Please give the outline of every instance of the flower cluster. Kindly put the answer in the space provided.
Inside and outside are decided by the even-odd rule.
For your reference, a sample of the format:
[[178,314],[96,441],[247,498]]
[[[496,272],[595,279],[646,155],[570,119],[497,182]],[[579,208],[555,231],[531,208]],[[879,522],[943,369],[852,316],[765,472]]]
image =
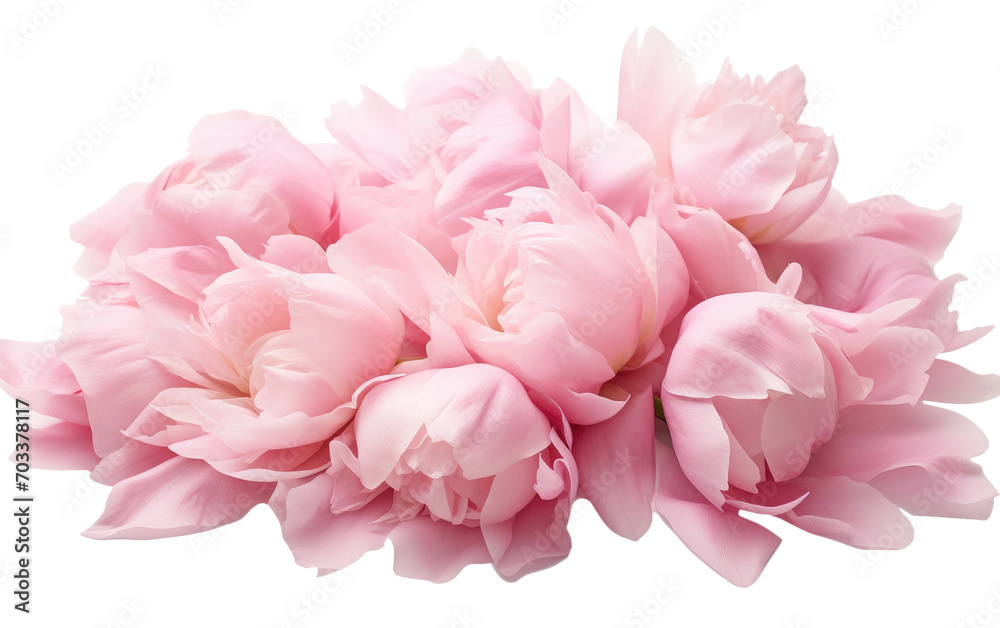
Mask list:
[[986,450],[985,436],[969,420],[932,402],[980,402],[1000,392],[999,377],[974,374],[939,356],[974,342],[988,330],[959,331],[950,305],[959,276],[938,279],[933,270],[959,225],[958,207],[927,211],[893,195],[852,204],[830,186],[839,159],[831,136],[798,120],[806,104],[803,75],[794,67],[768,81],[739,75],[727,64],[714,82],[698,83],[677,49],[660,32],[630,39],[622,57],[617,119],[605,121],[562,81],[540,90],[519,67],[470,51],[452,65],[417,72],[406,85],[403,109],[368,91],[359,104],[336,103],[327,124],[335,142],[304,146],[273,119],[240,111],[207,117],[192,131],[189,154],[148,184],[131,185],[71,229],[84,250],[76,270],[90,282],[76,304],[65,309],[62,336],[48,343],[0,343],[0,382],[9,394],[29,399],[39,418],[32,435],[36,467],[86,470],[111,489],[104,512],[87,537],[144,539],[200,532],[233,522],[261,503],[271,508],[298,563],[324,573],[343,568],[391,540],[398,575],[445,582],[469,564],[486,563],[510,581],[559,562],[571,551],[567,527],[575,499],[587,499],[613,533],[638,540],[658,516],[708,565],[739,586],[757,579],[780,539],[741,512],[777,517],[803,530],[861,548],[902,548],[912,539],[909,514],[985,519],[997,493],[972,459]]

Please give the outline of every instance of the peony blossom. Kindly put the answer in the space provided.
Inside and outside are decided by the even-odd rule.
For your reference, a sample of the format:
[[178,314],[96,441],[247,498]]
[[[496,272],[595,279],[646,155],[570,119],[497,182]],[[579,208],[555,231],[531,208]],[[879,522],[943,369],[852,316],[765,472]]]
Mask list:
[[960,331],[957,324],[958,312],[950,310],[956,284],[964,278],[958,274],[939,280],[933,268],[954,236],[960,222],[960,208],[954,204],[938,212],[918,207],[897,196],[880,197],[852,204],[835,192],[818,213],[785,239],[759,249],[763,264],[772,273],[792,262],[803,268],[803,283],[799,295],[803,301],[849,312],[869,312],[900,299],[915,298],[921,302],[905,315],[908,325],[924,329],[949,351],[963,347],[983,336],[990,328]]
[[194,129],[189,139],[189,156],[170,166],[149,184],[133,184],[124,188],[105,205],[74,225],[70,235],[86,249],[76,269],[88,279],[114,271],[118,260],[153,249],[199,246],[212,249],[220,259],[226,256],[217,239],[226,236],[251,253],[259,255],[270,236],[293,233],[308,236],[324,246],[336,239],[336,193],[333,177],[319,156],[298,141],[274,118],[238,111],[204,117]]
[[545,186],[545,175],[536,154],[542,154],[566,173],[577,185],[629,221],[646,213],[650,185],[655,178],[652,150],[625,121],[601,119],[566,82],[558,81],[545,90],[532,87],[530,76],[521,68],[498,59],[490,61],[472,49],[453,64],[417,72],[405,85],[406,106],[400,109],[368,89],[358,106],[342,102],[334,104],[327,125],[333,137],[370,168],[370,176],[339,196],[340,222],[345,233],[377,221],[389,220],[428,249],[450,270],[456,260],[449,240],[468,231],[467,218],[481,218],[486,210],[506,206],[510,192],[527,186]]
[[325,472],[304,482],[282,481],[272,502],[285,536],[299,564],[327,571],[342,569],[389,538],[395,547],[395,571],[401,575],[440,582],[454,578],[467,563],[491,563],[504,579],[514,579],[563,560],[571,547],[566,525],[578,480],[573,456],[551,420],[559,420],[534,404],[530,395],[515,377],[499,368],[481,363],[425,370],[378,384],[361,400],[352,426],[329,444],[333,463]]
[[630,37],[622,56],[617,119],[604,119],[561,79],[539,89],[519,66],[470,51],[452,64],[419,71],[406,84],[401,108],[366,89],[361,103],[335,103],[326,125],[337,142],[304,145],[272,118],[237,111],[206,118],[191,133],[189,154],[147,184],[133,184],[73,226],[71,236],[85,248],[76,269],[88,282],[77,303],[64,309],[62,334],[47,343],[0,340],[0,388],[32,404],[31,463],[40,468],[85,470],[111,488],[103,514],[84,534],[95,539],[147,539],[200,532],[235,522],[257,505],[268,504],[296,561],[323,574],[342,569],[391,541],[396,574],[438,582],[454,579],[469,564],[490,564],[502,579],[514,580],[562,561],[571,549],[569,521],[576,499],[586,499],[611,531],[632,541],[657,530],[654,513],[706,564],[740,587],[754,583],[781,542],[765,516],[777,517],[804,531],[860,548],[901,549],[914,537],[908,514],[975,519],[989,517],[997,492],[974,459],[986,450],[985,436],[970,420],[935,403],[976,403],[1000,395],[1000,376],[975,374],[943,356],[975,342],[991,329],[960,330],[952,302],[959,275],[941,278],[934,270],[959,227],[960,209],[926,210],[893,195],[852,203],[832,186],[839,155],[830,136],[800,119],[806,104],[803,75],[794,66],[769,80],[739,76],[727,62],[714,82],[697,83],[689,65],[663,34]]
[[618,114],[648,142],[656,157],[656,174],[672,182],[678,204],[713,211],[756,244],[765,244],[786,236],[818,209],[830,190],[838,159],[833,140],[819,129],[798,122],[806,105],[805,78],[797,66],[784,71],[770,80],[737,76],[727,60],[714,83],[696,84],[692,68],[681,53],[663,34],[651,29],[639,44],[638,32],[628,41],[622,59]]
[[[771,535],[757,529],[736,539],[740,552],[722,557],[703,548],[725,544],[728,532],[691,524],[692,509],[677,504],[701,503],[699,518],[717,508],[713,517],[743,528],[757,525],[737,519],[738,510],[778,516],[810,532],[871,550],[904,547],[912,538],[911,526],[899,509],[914,510],[912,498],[945,476],[949,486],[933,509],[917,513],[981,518],[988,515],[997,492],[970,458],[985,451],[985,437],[962,416],[924,404],[929,369],[944,346],[927,342],[918,354],[905,357],[892,353],[905,339],[923,331],[893,323],[918,302],[901,301],[868,314],[850,314],[806,305],[787,296],[762,293],[739,293],[709,299],[687,313],[663,381],[662,400],[669,435],[661,435],[659,466],[674,479],[659,485],[657,510],[698,554],[726,577],[743,586],[754,580],[777,545]],[[887,542],[884,536],[889,529],[897,531]],[[692,489],[677,490],[678,483],[689,484]],[[946,444],[938,439],[950,429]]]
[[[157,393],[123,433],[128,441],[95,468],[95,477],[116,477],[107,510],[87,535],[103,538],[128,538],[184,530],[195,520],[208,528],[228,521],[209,521],[210,513],[184,508],[164,499],[164,509],[134,511],[128,505],[136,492],[156,494],[165,488],[176,491],[171,497],[189,502],[205,491],[215,491],[216,484],[255,487],[265,501],[270,494],[262,487],[279,479],[305,477],[320,472],[330,464],[328,441],[353,418],[356,398],[367,382],[387,374],[396,363],[403,335],[399,312],[380,306],[348,282],[327,272],[299,273],[294,271],[324,258],[315,242],[299,236],[277,236],[270,241],[260,261],[251,258],[231,241],[223,241],[238,269],[224,274],[186,303],[147,267],[137,268],[144,281],[133,279],[139,308],[145,319],[148,355],[182,381]],[[198,477],[181,488],[161,486],[167,467],[173,478]],[[227,494],[215,493],[214,504],[227,507]],[[321,343],[312,340],[318,332],[325,338]],[[104,427],[93,421],[95,431]]]
[[[593,423],[611,417],[622,405],[600,395],[600,388],[620,371],[638,368],[665,352],[659,334],[688,301],[688,275],[676,246],[655,220],[640,217],[629,226],[578,189],[562,172],[548,164],[549,188],[523,190],[507,205],[470,224],[471,230],[459,242],[459,269],[452,276],[416,243],[399,233],[386,240],[384,227],[376,224],[348,235],[330,249],[331,269],[358,282],[367,280],[383,286],[405,314],[434,340],[434,320],[450,328],[473,359],[507,369],[530,387],[558,402],[572,423]],[[416,283],[406,277],[405,273],[417,274]]]

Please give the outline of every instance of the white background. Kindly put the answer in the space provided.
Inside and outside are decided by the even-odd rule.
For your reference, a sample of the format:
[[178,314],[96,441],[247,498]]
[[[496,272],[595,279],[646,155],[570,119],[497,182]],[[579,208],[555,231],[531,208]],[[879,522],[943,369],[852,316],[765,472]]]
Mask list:
[[[997,252],[998,80],[1000,4],[994,1],[901,0],[645,2],[617,0],[564,1],[565,21],[552,22],[559,2],[402,0],[400,12],[361,53],[347,60],[341,46],[389,0],[352,2],[233,0],[234,7],[210,0],[66,2],[28,42],[11,43],[44,2],[4,0],[0,14],[0,182],[0,337],[43,341],[59,331],[58,305],[70,302],[84,284],[70,272],[80,248],[68,240],[68,227],[130,181],[150,179],[185,152],[187,133],[203,114],[239,108],[266,113],[279,106],[296,116],[288,127],[303,141],[325,141],[324,119],[332,101],[358,100],[364,83],[399,104],[402,81],[415,68],[451,62],[468,46],[524,64],[542,87],[563,76],[603,115],[614,116],[620,50],[634,27],[656,26],[693,54],[700,80],[713,79],[723,59],[731,55],[739,72],[772,75],[789,64],[803,67],[814,95],[809,121],[835,134],[842,161],[835,183],[853,201],[881,193],[899,180],[911,201],[934,208],[955,201],[965,206],[964,226],[939,272],[977,274]],[[575,546],[566,562],[514,584],[503,583],[488,566],[473,566],[445,586],[405,580],[391,573],[391,548],[371,554],[336,581],[295,566],[269,510],[262,506],[234,526],[200,537],[144,542],[89,540],[78,535],[99,515],[107,489],[90,485],[84,473],[35,472],[33,614],[14,613],[11,576],[0,569],[0,600],[4,626],[288,626],[755,626],[788,627],[1000,625],[1000,515],[987,522],[920,519],[910,549],[880,556],[816,538],[775,520],[767,524],[786,539],[759,582],[745,591],[732,586],[695,559],[659,520],[640,543],[625,542],[605,530],[588,504],[581,502],[571,525]],[[104,117],[113,117],[114,129],[79,167],[59,181],[51,166]],[[1000,281],[985,281],[961,309],[965,327],[994,323],[1000,310]],[[999,371],[1000,335],[994,334],[954,358],[980,372]],[[149,67],[168,74],[125,119],[116,98],[140,84]],[[913,170],[911,158],[931,148],[940,131],[949,129],[959,137],[927,170]],[[967,410],[999,444],[998,401]],[[2,516],[0,566],[12,567],[14,520]],[[979,459],[995,481],[1000,480],[1000,447]],[[11,464],[0,475],[0,498],[8,505],[13,488]],[[2,398],[0,416],[13,416],[13,402]],[[644,607],[651,612],[645,625],[635,612]],[[889,31],[895,5],[898,29]]]

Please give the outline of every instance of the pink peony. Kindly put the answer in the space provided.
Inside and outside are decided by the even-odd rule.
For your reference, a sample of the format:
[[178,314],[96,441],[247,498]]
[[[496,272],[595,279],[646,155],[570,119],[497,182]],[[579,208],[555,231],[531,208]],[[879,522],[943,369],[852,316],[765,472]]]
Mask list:
[[578,482],[572,454],[550,421],[559,419],[536,406],[522,384],[509,373],[489,365],[471,364],[450,368],[425,370],[378,384],[361,401],[353,424],[330,443],[333,464],[323,473],[303,482],[283,481],[271,502],[282,523],[283,533],[299,564],[328,571],[341,569],[391,538],[395,549],[395,571],[400,575],[439,582],[452,579],[469,563],[491,563],[504,579],[514,579],[563,560],[571,547],[566,525]]
[[[775,538],[752,523],[736,519],[739,510],[779,516],[805,530],[863,548],[891,549],[908,545],[913,532],[899,508],[915,511],[913,498],[945,477],[949,488],[933,508],[914,513],[983,518],[990,513],[996,491],[969,458],[985,451],[985,438],[979,430],[957,414],[923,404],[929,369],[943,345],[927,342],[917,354],[904,357],[893,352],[903,341],[923,331],[893,323],[919,302],[901,301],[868,314],[850,314],[807,305],[785,296],[762,293],[744,293],[716,297],[699,304],[686,315],[663,382],[662,399],[669,435],[661,434],[659,467],[672,480],[660,482],[654,507],[695,552],[726,577],[744,586],[755,580],[776,546]],[[736,542],[739,550],[719,556],[714,548]],[[716,520],[712,527],[696,523],[704,518]]]
[[[270,493],[261,483],[313,475],[330,465],[328,441],[353,419],[357,396],[367,382],[387,374],[396,363],[404,331],[398,311],[376,303],[349,282],[328,272],[299,273],[294,269],[320,265],[324,255],[315,242],[300,236],[277,236],[270,241],[260,261],[251,258],[230,240],[224,240],[237,269],[224,274],[187,302],[149,268],[140,265],[130,283],[136,287],[138,307],[144,318],[147,355],[181,380],[157,393],[122,434],[129,440],[96,467],[94,477],[116,479],[105,514],[86,534],[101,538],[131,538],[191,531],[189,526],[213,527],[229,520],[212,518],[211,508],[178,508],[178,504],[196,503],[206,490],[212,493],[211,505],[231,515],[244,512],[235,502],[241,495],[224,492],[218,486],[251,487],[266,500]],[[132,502],[138,494],[157,495],[166,489],[161,508],[136,509]],[[180,486],[163,484],[167,470]],[[92,419],[95,432],[105,427]],[[177,272],[171,281],[184,280]]]
[[[628,226],[614,213],[597,204],[550,164],[544,164],[551,187],[522,189],[507,207],[488,212],[484,219],[470,221],[470,232],[455,242],[460,255],[457,277],[446,272],[421,246],[399,233],[387,239],[384,225],[374,225],[349,234],[330,249],[331,268],[357,282],[370,281],[384,287],[403,312],[434,341],[436,325],[450,328],[474,360],[496,365],[511,372],[529,387],[557,401],[572,423],[587,424],[607,419],[621,408],[622,403],[600,396],[600,388],[620,371],[638,368],[665,352],[659,334],[688,301],[688,275],[675,244],[654,220],[641,217]],[[408,275],[417,274],[416,283]]]
[[298,563],[326,572],[342,569],[391,540],[397,574],[441,583],[471,564],[489,564],[507,581],[553,565],[569,553],[568,518],[576,498],[587,498],[612,532],[633,540],[645,535],[657,513],[702,560],[738,586],[754,582],[779,544],[778,536],[740,512],[777,516],[805,531],[862,548],[903,548],[913,537],[909,514],[985,519],[997,493],[973,459],[987,447],[982,432],[962,416],[931,404],[979,402],[1000,394],[1000,377],[976,375],[940,356],[978,340],[989,328],[960,332],[951,303],[958,275],[940,279],[933,270],[959,225],[958,207],[932,212],[891,196],[851,204],[831,186],[838,155],[830,136],[799,121],[805,104],[804,79],[796,67],[767,80],[737,76],[727,62],[716,81],[699,85],[676,48],[659,32],[630,38],[622,58],[618,120],[603,120],[562,80],[539,90],[519,67],[470,51],[452,65],[420,71],[408,82],[402,109],[367,91],[359,105],[334,104],[327,126],[338,144],[301,145],[276,120],[239,111],[205,118],[191,134],[189,154],[150,183],[130,186],[72,228],[73,238],[85,247],[77,269],[89,282],[79,301],[63,311],[63,334],[50,343],[0,341],[0,387],[33,404],[32,461],[37,467],[86,470],[111,489],[104,513],[85,534],[95,538],[151,538],[198,532],[236,521],[257,505],[268,502]]
[[983,336],[990,328],[960,331],[957,326],[958,312],[950,310],[956,284],[964,279],[960,274],[939,280],[933,269],[954,236],[960,220],[960,208],[954,204],[938,212],[918,207],[897,196],[880,197],[854,204],[848,203],[840,193],[831,194],[823,209],[786,238],[758,249],[765,266],[772,273],[792,262],[803,268],[803,284],[798,296],[804,301],[849,312],[869,312],[900,299],[915,298],[921,301],[904,316],[908,325],[924,329],[949,351],[963,347]]
[[204,118],[191,134],[190,157],[166,169],[154,183],[129,185],[97,211],[75,224],[71,235],[86,248],[76,268],[91,281],[80,302],[64,309],[64,332],[57,341],[38,343],[4,342],[0,357],[0,381],[12,395],[23,394],[35,399],[50,399],[42,413],[46,418],[35,434],[43,452],[37,464],[88,469],[123,445],[121,430],[127,428],[159,392],[184,382],[147,355],[144,318],[136,297],[146,283],[157,287],[168,307],[172,300],[189,302],[224,272],[235,269],[218,238],[225,236],[258,255],[272,235],[302,232],[322,243],[336,237],[334,188],[331,173],[309,149],[292,138],[276,120],[244,112],[234,112]]
[[531,79],[522,69],[498,59],[491,61],[472,49],[454,64],[419,71],[405,85],[406,106],[401,110],[367,89],[360,104],[335,103],[327,123],[332,135],[372,169],[369,176],[339,196],[340,218],[344,233],[370,223],[389,220],[428,249],[450,270],[456,260],[449,239],[467,231],[466,218],[481,218],[485,210],[506,206],[508,194],[522,187],[546,184],[536,153],[540,153],[567,173],[576,184],[629,221],[647,211],[649,185],[655,180],[653,154],[644,140],[623,121],[604,121],[584,103],[577,93],[561,80],[544,90],[531,87]]
[[656,173],[672,182],[678,204],[713,211],[757,245],[775,241],[791,232],[817,210],[829,192],[838,158],[833,139],[818,129],[798,122],[806,104],[805,79],[798,67],[789,68],[766,83],[762,78],[739,77],[727,61],[715,83],[696,85],[693,71],[681,52],[662,33],[651,29],[639,44],[638,32],[632,35],[623,54],[619,98],[619,116],[648,141],[656,157]]
[[276,119],[240,111],[205,117],[193,130],[189,139],[189,156],[166,169],[152,183],[128,185],[105,205],[73,226],[72,238],[86,248],[77,268],[88,279],[116,269],[119,260],[153,249],[197,246],[212,249],[218,257],[226,257],[216,238],[227,237],[252,254],[259,254],[270,236],[293,233],[308,236],[324,246],[336,239],[336,194],[333,177],[317,154],[293,138]]

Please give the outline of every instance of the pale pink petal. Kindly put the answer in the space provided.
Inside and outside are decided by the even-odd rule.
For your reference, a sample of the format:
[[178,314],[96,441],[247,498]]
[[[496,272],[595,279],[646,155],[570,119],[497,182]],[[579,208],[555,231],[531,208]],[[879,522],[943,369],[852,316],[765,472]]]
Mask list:
[[981,430],[965,417],[943,408],[920,404],[916,407],[900,406],[859,406],[842,412],[836,436],[815,454],[809,468],[809,474],[821,477],[847,476],[860,482],[870,483],[900,507],[914,514],[982,518],[989,514],[997,490],[984,476],[981,468],[969,460],[986,451],[987,441]]
[[30,432],[30,459],[32,468],[58,470],[92,470],[102,460],[93,452],[93,436],[89,427],[63,421],[55,421],[44,427],[42,415],[34,414],[32,418],[32,426]]
[[327,474],[320,474],[306,482],[294,485],[279,484],[270,503],[281,523],[282,534],[298,564],[304,567],[316,567],[327,570],[338,570],[348,567],[368,552],[382,547],[395,524],[378,522],[391,506],[391,493],[385,492],[361,509],[334,514],[330,511],[336,485],[335,479]]
[[660,395],[672,443],[671,458],[675,459],[692,485],[700,491],[706,503],[721,507],[724,502],[723,492],[729,488],[729,467],[731,456],[730,436],[717,409],[710,399],[693,399],[672,395],[664,389]]
[[[527,574],[553,566],[567,557],[572,545],[570,536],[566,526],[569,516],[569,501],[547,501],[539,498],[520,511],[516,517],[506,523],[483,527],[483,534],[487,539],[497,572],[505,581],[515,581]],[[499,535],[503,542],[490,543],[489,536]]]
[[75,267],[76,272],[83,277],[89,277],[108,267],[112,253],[117,243],[128,233],[130,213],[142,202],[146,186],[142,183],[134,183],[124,187],[98,209],[73,224],[70,229],[70,236],[73,241],[86,247]]
[[993,374],[981,375],[970,371],[956,364],[939,359],[934,361],[927,371],[929,380],[925,388],[923,397],[926,401],[946,403],[980,403],[994,398],[1000,394],[1000,375]]
[[[434,440],[443,440],[453,446],[455,459],[462,467],[464,477],[469,480],[487,477],[501,472],[522,459],[529,458],[551,445],[550,426],[547,417],[533,405],[521,383],[506,371],[483,364],[474,364],[432,372],[429,380],[422,383],[417,391],[404,385],[406,378],[384,386],[385,391],[395,386],[422,415],[429,436]],[[418,384],[418,375],[409,376],[410,384]]]
[[431,311],[442,313],[458,307],[457,291],[447,273],[429,252],[412,239],[393,228],[382,224],[372,224],[350,233],[327,250],[332,270],[356,284],[369,283],[382,289],[390,296],[404,314],[429,333],[429,316]]
[[541,151],[562,170],[569,174],[580,187],[594,195],[597,202],[612,209],[629,224],[636,218],[645,214],[648,205],[650,188],[655,180],[656,163],[652,150],[645,140],[622,120],[609,127],[584,103],[577,93],[563,83],[548,90],[542,96],[559,100],[548,108],[540,130]]
[[662,211],[659,219],[680,250],[691,277],[692,290],[701,300],[734,292],[767,291],[773,290],[773,283],[768,277],[756,250],[746,237],[724,220],[715,211],[694,209],[690,211]]
[[160,391],[173,387],[184,385],[184,381],[170,374],[158,363],[148,357],[145,346],[145,332],[142,316],[138,308],[125,305],[108,305],[94,313],[82,304],[77,311],[66,309],[63,314],[67,321],[74,321],[78,327],[76,333],[70,334],[60,357],[72,370],[85,396],[92,429],[94,433],[94,451],[102,457],[117,449],[123,441],[121,431],[129,426]]
[[515,335],[502,334],[476,323],[469,325],[470,345],[479,360],[499,366],[514,374],[527,386],[544,392],[557,402],[572,423],[584,425],[598,422],[611,417],[622,407],[622,403],[601,397],[598,393],[601,385],[615,376],[603,355],[569,335],[565,320],[553,313],[543,313],[533,317],[528,324]]
[[175,457],[150,470],[121,481],[113,487],[102,516],[83,534],[94,539],[153,539],[195,533],[215,528],[240,519],[255,505],[267,502],[274,485],[240,481],[220,474],[203,462]]
[[982,467],[966,460],[954,459],[939,459],[930,470],[919,467],[905,467],[889,470],[870,480],[869,484],[902,509],[914,515],[984,520],[991,516],[998,491],[985,476]]
[[362,88],[363,100],[359,106],[353,107],[344,102],[335,103],[331,109],[331,115],[327,122],[327,128],[337,141],[358,155],[389,181],[397,181],[409,174],[404,160],[410,149],[405,124],[405,114],[386,100],[368,88]]
[[207,116],[197,124],[190,137],[190,156],[210,181],[226,181],[227,188],[263,190],[287,212],[289,225],[295,232],[319,238],[323,237],[331,223],[335,208],[335,191],[330,173],[319,159],[305,146],[296,140],[277,119],[242,111],[234,111],[223,114]]
[[964,417],[950,410],[924,404],[913,406],[857,406],[841,411],[835,437],[813,454],[809,467],[809,474],[818,477],[846,476],[860,482],[865,482],[886,471],[902,467],[917,466],[931,471],[939,458],[971,458],[986,452],[987,440],[981,429]]
[[774,396],[770,401],[763,415],[760,436],[762,449],[769,470],[775,481],[782,482],[796,477],[806,469],[812,452],[832,437],[837,427],[838,409],[836,392],[833,386],[832,373],[828,366],[827,388],[823,396],[815,398],[799,394]]
[[620,412],[610,419],[593,425],[579,427],[574,433],[573,451],[580,473],[580,485],[583,496],[591,502],[604,522],[618,535],[637,541],[648,529],[652,521],[652,501],[655,479],[655,463],[653,447],[655,422],[652,390],[648,384],[626,378],[618,378],[605,386],[605,394],[629,398]]
[[649,143],[655,153],[659,174],[664,175],[671,173],[670,135],[678,104],[686,100],[695,83],[694,69],[678,48],[661,32],[655,29],[648,29],[644,35],[640,44],[638,30],[634,31],[625,46],[621,61],[618,106],[618,118],[626,122]]
[[314,274],[303,276],[300,282],[289,287],[288,308],[292,333],[308,357],[342,401],[348,401],[356,389],[368,380],[387,373],[395,365],[402,338],[402,322],[397,312],[386,312],[346,279],[334,275]]
[[781,517],[803,530],[863,549],[900,549],[909,545],[913,538],[913,528],[909,521],[897,507],[874,488],[842,476],[819,479],[802,477],[793,481],[794,486],[809,493],[802,503]]
[[757,580],[781,541],[777,536],[765,528],[734,513],[721,510],[704,499],[703,495],[688,482],[670,447],[658,441],[656,445],[658,482],[653,505],[656,511],[687,547],[710,567],[735,585],[747,587]]
[[429,517],[417,517],[400,524],[389,533],[394,549],[394,570],[397,575],[440,583],[452,580],[469,564],[491,563],[492,559],[479,529],[462,525],[454,525],[443,520],[434,520]]
[[712,209],[728,220],[769,212],[790,186],[796,175],[796,160],[794,142],[781,130],[773,112],[760,107],[745,105],[732,105],[700,118],[686,119],[679,124],[670,137],[675,183],[693,193],[698,206]]
[[113,486],[131,477],[147,472],[168,461],[177,457],[175,453],[164,447],[149,444],[136,440],[128,439],[119,449],[104,457],[92,471],[89,478],[103,485]]
[[796,391],[816,398],[824,394],[824,358],[814,339],[807,323],[790,314],[797,306],[795,301],[779,294],[757,293],[740,293],[715,297],[700,304],[686,314],[664,383],[664,391],[677,395],[704,398],[719,396],[744,399],[765,398],[768,391],[790,393]]
[[58,358],[59,342],[47,342],[37,343],[0,340],[0,388],[12,398],[28,401],[36,413],[82,426],[89,425],[85,400],[80,391],[80,386],[69,367]]

